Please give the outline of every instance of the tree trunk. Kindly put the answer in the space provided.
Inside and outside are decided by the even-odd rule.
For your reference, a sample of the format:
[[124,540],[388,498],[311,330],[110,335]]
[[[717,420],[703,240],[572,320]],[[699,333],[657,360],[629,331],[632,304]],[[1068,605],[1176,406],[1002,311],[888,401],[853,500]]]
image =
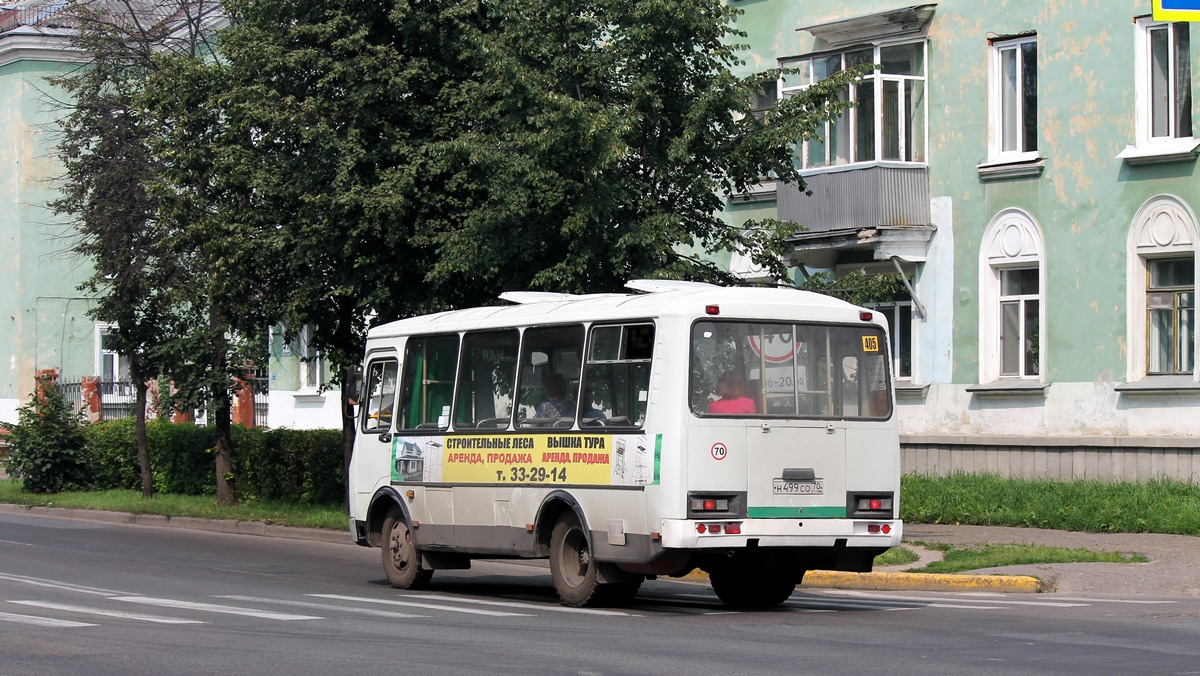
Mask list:
[[341,383],[342,417],[342,425],[343,465],[345,481],[347,489],[346,502],[347,512],[350,504],[349,488],[350,466],[356,434],[356,424],[357,420],[355,416],[358,392],[352,391],[351,387],[354,382],[353,374],[354,368],[346,368]]
[[150,458],[148,450],[148,443],[146,425],[146,414],[147,384],[143,378],[135,377],[136,396],[135,413],[135,437],[141,477],[142,498],[149,498],[153,496],[153,477]]
[[211,339],[212,373],[220,378],[220,384],[212,386],[209,413],[216,437],[215,460],[217,499],[218,505],[228,506],[237,505],[237,499],[231,479],[233,475],[232,458],[232,383],[228,375],[228,346],[225,336],[226,324],[219,319],[215,309],[210,307],[209,312]]
[[214,427],[216,439],[215,462],[217,497],[218,504],[224,506],[232,506],[237,504],[237,498],[231,481],[232,473],[232,444],[231,401],[227,391],[216,396],[210,412],[213,417],[212,423]]

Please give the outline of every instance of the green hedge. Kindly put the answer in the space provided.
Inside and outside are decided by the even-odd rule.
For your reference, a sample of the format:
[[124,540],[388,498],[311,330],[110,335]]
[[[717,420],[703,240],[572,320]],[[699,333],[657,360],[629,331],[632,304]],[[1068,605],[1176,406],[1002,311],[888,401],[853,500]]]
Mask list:
[[[235,426],[233,430],[233,485],[240,499],[280,500],[304,504],[333,504],[345,501],[346,484],[342,467],[341,430],[251,429]],[[147,421],[147,435],[155,492],[189,495],[210,495],[215,493],[215,471],[213,454],[215,439],[213,429],[192,424]],[[99,489],[140,489],[141,482],[136,449],[134,420],[127,419],[84,426],[86,439],[85,454],[91,473],[92,485]]]

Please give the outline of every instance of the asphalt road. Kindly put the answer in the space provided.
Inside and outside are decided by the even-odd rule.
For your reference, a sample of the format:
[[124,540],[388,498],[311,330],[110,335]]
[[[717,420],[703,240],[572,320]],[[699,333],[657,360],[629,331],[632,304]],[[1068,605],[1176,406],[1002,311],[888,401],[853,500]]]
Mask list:
[[377,551],[340,544],[107,523],[24,514],[0,513],[0,674],[479,674],[484,673],[545,674],[1016,673],[1194,673],[1200,658],[1200,599],[1110,595],[1093,596],[800,590],[779,610],[745,613],[728,612],[706,586],[673,581],[648,582],[634,605],[625,609],[567,609],[557,603],[546,569],[525,563],[479,562],[473,570],[438,572],[431,589],[421,593],[396,591],[383,583]]

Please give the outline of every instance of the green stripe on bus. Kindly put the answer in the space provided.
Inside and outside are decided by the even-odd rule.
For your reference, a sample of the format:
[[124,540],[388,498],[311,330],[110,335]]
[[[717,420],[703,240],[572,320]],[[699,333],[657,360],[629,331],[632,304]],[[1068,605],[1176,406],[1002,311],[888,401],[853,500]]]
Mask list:
[[842,506],[835,506],[831,507],[749,507],[748,512],[749,518],[846,518],[847,514],[846,507]]
[[654,466],[653,485],[660,485],[661,454],[662,448],[662,434],[657,434],[655,440]]

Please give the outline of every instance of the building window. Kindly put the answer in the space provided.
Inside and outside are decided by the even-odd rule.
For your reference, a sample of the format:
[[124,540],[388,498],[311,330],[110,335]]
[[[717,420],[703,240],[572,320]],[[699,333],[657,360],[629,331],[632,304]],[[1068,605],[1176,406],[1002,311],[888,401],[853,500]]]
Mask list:
[[315,335],[316,327],[312,325],[305,325],[297,336],[297,355],[300,360],[300,389],[319,389],[325,382],[326,378],[324,360],[315,346]]
[[1044,305],[1043,298],[1044,282],[1043,240],[1039,227],[1027,213],[1018,209],[1005,209],[994,218],[985,232],[980,265],[981,294],[980,321],[980,382],[991,382],[1002,379],[1038,379],[1043,372],[1044,358],[1042,333]]
[[119,353],[115,346],[115,327],[110,325],[98,325],[96,330],[97,344],[96,373],[100,376],[102,382],[106,384],[128,381],[129,377],[129,364],[128,357]]
[[1037,158],[1037,35],[1031,35],[1018,38],[993,41],[990,46],[991,103],[990,108],[990,160],[1003,162],[1031,160]]
[[1135,21],[1137,44],[1137,69],[1136,84],[1138,99],[1138,144],[1192,136],[1192,91],[1190,57],[1190,24],[1155,22],[1148,16]]
[[887,322],[891,344],[893,375],[894,379],[912,379],[912,301],[894,301],[879,303],[869,303],[865,305],[883,315]]
[[1147,374],[1180,374],[1191,373],[1195,367],[1195,264],[1192,257],[1153,260],[1147,261],[1147,297],[1148,365]]
[[842,52],[780,61],[781,68],[797,70],[781,77],[779,93],[783,97],[794,95],[829,76],[863,64],[878,64],[878,68],[842,93],[842,98],[855,104],[840,118],[826,123],[818,132],[818,138],[803,142],[801,162],[804,169],[880,160],[925,163],[926,157],[925,42],[894,45],[868,46]]
[[1195,375],[1197,339],[1195,323],[1197,247],[1198,228],[1196,219],[1188,205],[1174,196],[1161,195],[1146,201],[1135,216],[1129,239],[1128,294],[1128,326],[1130,350],[1128,381],[1134,382],[1148,376]]
[[1000,283],[1000,377],[1025,377],[1038,375],[1038,350],[1039,284],[1037,268],[999,269]]

